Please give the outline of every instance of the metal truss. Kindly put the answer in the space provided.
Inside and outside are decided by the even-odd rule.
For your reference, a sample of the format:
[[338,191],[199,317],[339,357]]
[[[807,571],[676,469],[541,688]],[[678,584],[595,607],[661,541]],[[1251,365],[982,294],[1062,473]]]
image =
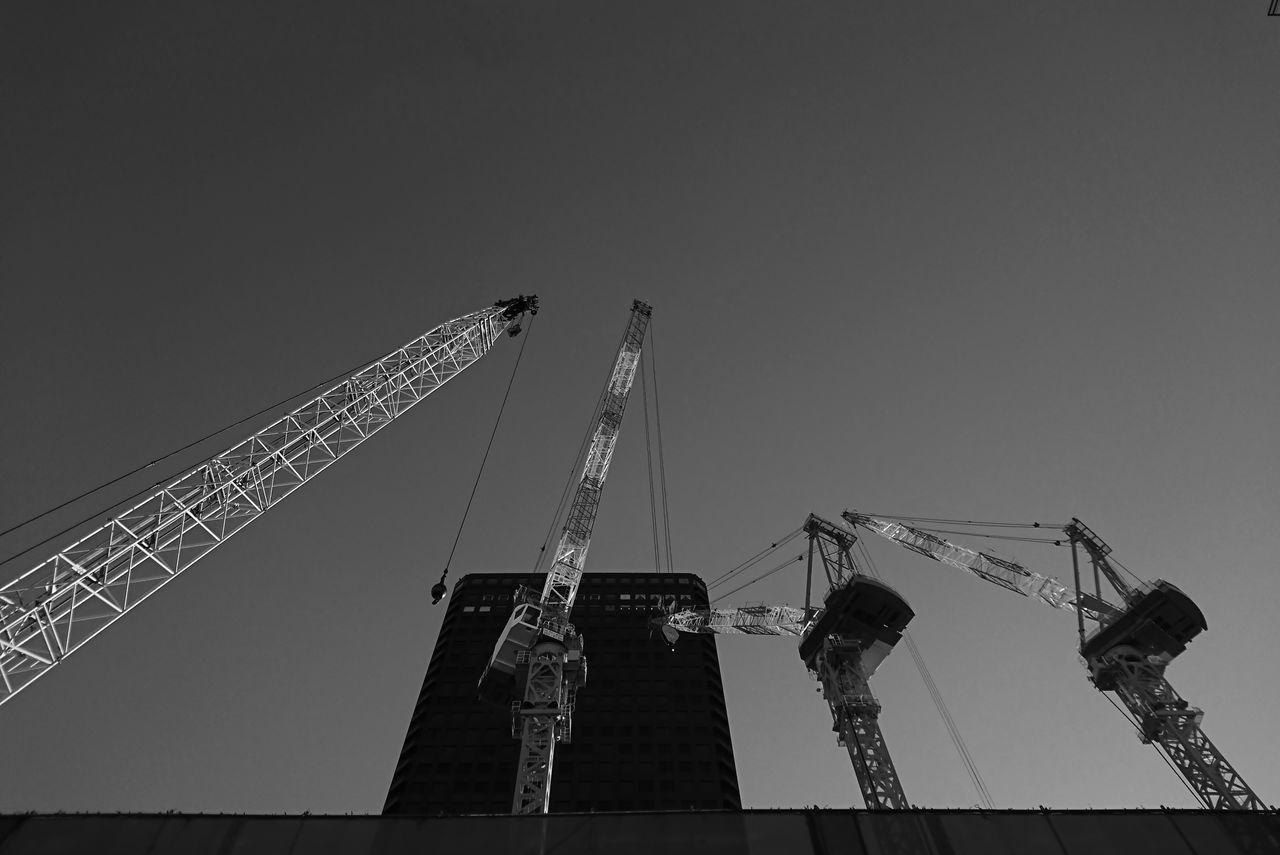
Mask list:
[[[522,704],[516,711],[522,745],[513,802],[513,813],[546,813],[549,807],[555,742],[570,739],[573,701],[578,687],[585,682],[586,661],[581,656],[582,641],[568,621],[580,582],[603,487],[620,430],[624,410],[639,362],[641,347],[651,314],[651,306],[636,300],[602,399],[591,444],[541,596],[540,639],[530,655],[525,650],[517,655],[517,688],[524,679]],[[527,677],[522,665],[528,664]]]
[[812,611],[786,605],[776,606],[761,604],[728,609],[686,609],[658,619],[656,623],[661,626],[669,626],[679,632],[713,634],[801,636],[811,624]]
[[625,407],[639,361],[643,340],[651,314],[651,307],[639,301],[634,301],[631,316],[605,392],[585,465],[569,510],[563,532],[545,581],[542,596],[544,620],[566,620],[574,602],[581,579],[601,494],[618,436]]
[[504,330],[519,331],[515,323],[525,310],[536,311],[536,298],[519,298],[446,322],[392,352],[238,444],[208,460],[0,588],[0,704],[8,700],[235,533],[483,356]]
[[1159,744],[1207,808],[1214,810],[1265,810],[1265,805],[1200,728],[1204,713],[1181,697],[1164,677],[1165,662],[1153,661],[1121,646],[1112,650],[1102,656],[1095,672],[1106,686],[1114,683],[1114,690],[1137,721],[1141,741]]
[[1073,611],[1077,609],[1075,595],[1066,585],[1054,578],[1041,574],[1012,561],[956,544],[903,523],[884,520],[847,511],[841,516],[852,525],[859,525],[927,557],[972,574],[1016,593],[1033,598],[1059,609]]
[[574,698],[577,690],[585,681],[585,664],[580,655],[580,644],[572,654],[562,644],[548,641],[539,644],[531,651],[517,653],[517,669],[525,687],[523,700],[513,703],[513,735],[521,740],[516,787],[512,809],[513,814],[547,813],[549,807],[556,742],[571,743],[571,724]]
[[820,682],[833,717],[833,729],[839,734],[839,744],[847,748],[864,801],[868,808],[898,810],[910,808],[878,723],[881,706],[872,693],[861,662],[861,647],[835,636],[826,637],[814,663],[814,672]]

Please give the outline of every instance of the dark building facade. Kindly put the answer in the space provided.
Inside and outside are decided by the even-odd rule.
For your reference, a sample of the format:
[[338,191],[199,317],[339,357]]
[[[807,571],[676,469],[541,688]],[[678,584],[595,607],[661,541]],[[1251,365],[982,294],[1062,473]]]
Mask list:
[[[572,741],[557,746],[551,798],[551,812],[714,809],[739,809],[741,804],[714,636],[686,636],[672,651],[648,622],[671,597],[681,606],[707,606],[706,585],[695,575],[612,572],[584,574],[571,618],[583,638],[589,679],[577,696]],[[512,737],[510,709],[484,704],[477,699],[477,683],[510,614],[517,585],[541,588],[541,574],[468,574],[455,584],[383,810],[390,815],[510,813],[520,744]]]

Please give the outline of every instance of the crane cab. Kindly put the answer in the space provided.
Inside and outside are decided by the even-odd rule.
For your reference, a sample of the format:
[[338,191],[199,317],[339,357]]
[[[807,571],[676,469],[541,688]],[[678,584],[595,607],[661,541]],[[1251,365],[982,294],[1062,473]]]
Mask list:
[[866,576],[855,575],[845,584],[830,591],[824,602],[824,611],[802,639],[799,652],[802,659],[809,665],[823,648],[824,639],[833,635],[840,636],[843,640],[856,643],[862,650],[861,660],[866,676],[870,676],[891,651],[915,614],[902,596],[888,585]]
[[1164,580],[1158,580],[1140,589],[1139,595],[1127,609],[1085,639],[1080,652],[1092,668],[1111,650],[1123,646],[1131,649],[1143,657],[1161,660],[1166,663],[1184,651],[1191,640],[1207,628],[1206,618],[1193,600],[1174,585]]
[[533,603],[521,603],[515,607],[496,645],[479,683],[478,689],[481,701],[504,705],[509,702],[514,692],[516,658],[519,651],[531,649],[538,638],[541,609]]

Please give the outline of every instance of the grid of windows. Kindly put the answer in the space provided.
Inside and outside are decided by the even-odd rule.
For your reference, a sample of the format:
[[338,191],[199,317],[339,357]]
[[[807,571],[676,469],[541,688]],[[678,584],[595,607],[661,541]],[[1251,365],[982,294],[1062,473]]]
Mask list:
[[[589,680],[577,697],[572,742],[558,745],[551,811],[741,808],[735,767],[714,637],[701,635],[683,639],[674,652],[649,632],[648,619],[667,604],[706,605],[704,582],[689,574],[587,573],[582,582],[573,614],[589,663]],[[476,682],[510,613],[511,592],[519,585],[538,586],[541,576],[472,573],[456,583],[409,727],[384,810],[388,814],[507,813],[510,809],[519,745],[510,735],[510,711],[482,704],[476,697]]]

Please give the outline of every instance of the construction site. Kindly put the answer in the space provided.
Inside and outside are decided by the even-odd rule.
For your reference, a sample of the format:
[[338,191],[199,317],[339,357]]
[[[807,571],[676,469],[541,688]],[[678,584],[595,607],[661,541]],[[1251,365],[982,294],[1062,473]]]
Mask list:
[[[165,18],[135,38],[203,46],[220,33],[249,67],[326,79],[334,50],[380,81],[341,108],[365,119],[326,126],[302,107],[270,135],[330,126],[312,156],[242,173],[223,162],[164,218],[131,200],[114,244],[107,201],[81,206],[102,231],[100,254],[143,284],[110,292],[32,291],[29,323],[5,322],[14,351],[0,527],[0,743],[9,773],[0,794],[0,855],[43,853],[612,853],[676,846],[712,853],[963,855],[970,853],[1280,853],[1279,773],[1269,726],[1278,583],[1266,537],[1277,503],[1275,290],[1261,284],[1280,264],[1271,242],[1251,241],[1232,283],[1206,288],[1207,262],[1168,243],[1195,230],[1224,256],[1255,224],[1215,233],[1212,218],[1119,155],[1061,149],[1074,180],[1110,193],[1109,234],[1084,223],[1091,205],[1070,195],[1053,234],[1016,212],[1053,194],[978,142],[917,184],[918,157],[893,160],[898,142],[988,132],[911,77],[889,103],[924,105],[894,131],[769,132],[717,150],[730,125],[660,121],[628,177],[558,147],[569,127],[601,140],[653,91],[708,118],[747,98],[753,115],[832,123],[815,105],[882,91],[833,74],[877,67],[842,53],[833,14],[743,13],[740,33],[693,14],[687,44],[647,14],[583,20],[580,32],[508,7],[368,25],[327,9],[280,53],[218,19]],[[1035,29],[1026,15],[961,17],[939,8],[934,16],[877,9],[857,30],[873,55],[921,36],[957,94],[1023,98],[1004,73],[1017,59],[1066,106],[1082,83],[1064,60],[1019,45]],[[460,124],[442,139],[485,141],[469,166],[396,174],[417,156],[395,149],[356,162],[336,150],[368,151],[362,128],[388,122],[387,147],[429,131],[392,105],[438,73],[471,94],[439,93],[439,109]],[[76,84],[114,108],[94,157],[119,159],[125,176],[155,169],[111,146],[139,130],[151,77],[119,60],[135,51],[86,28],[73,34],[109,76]],[[201,53],[163,54],[207,100],[200,111],[174,106],[192,152],[242,145],[195,132],[253,91],[245,115],[301,103],[283,90],[203,77]],[[29,201],[30,230],[0,274],[79,283],[91,260],[41,249],[60,213]],[[1187,92],[1203,114],[1244,108],[1138,76],[1115,91],[1146,94],[1148,120],[1193,133],[1175,104]],[[732,187],[772,194],[766,174],[724,166],[735,151],[786,167],[777,191],[807,227],[790,232],[777,204],[731,204]],[[1139,51],[1145,67],[1171,69],[1208,11],[1163,21]],[[876,171],[834,180],[819,138],[875,148],[896,179],[880,188]],[[1086,14],[1061,22],[1063,38],[1117,69],[1129,44]],[[434,33],[467,33],[419,80],[416,51],[392,59],[410,25]],[[444,199],[474,197],[471,179],[510,189],[511,211],[412,202],[437,181]],[[861,188],[882,206],[854,232],[814,213]],[[352,185],[326,171],[334,203],[280,193],[324,164],[350,164]],[[587,75],[633,64],[662,45],[680,71],[652,79]],[[30,89],[73,123],[90,114],[76,92],[44,81]],[[212,242],[217,204],[265,205],[226,226],[241,261]],[[1262,223],[1275,203],[1219,176],[1198,186],[1226,189]],[[786,97],[744,82],[773,49]],[[1002,223],[1018,240],[974,250],[979,218]],[[1226,80],[1280,59],[1257,48],[1229,70],[1203,62]],[[1131,213],[1156,190],[1172,194],[1159,223]],[[571,92],[612,118],[557,115]],[[1005,128],[1034,128],[1038,101],[1028,95]],[[1223,43],[1250,39],[1231,16],[1212,23]],[[595,52],[604,37],[647,47],[634,56]],[[179,300],[159,299],[161,278],[190,279]],[[1136,40],[1142,17],[1124,12],[1108,23]],[[1145,265],[1158,265],[1163,285],[1129,286]],[[1137,233],[1168,245],[1168,256],[1131,248]],[[901,218],[931,225],[918,253]],[[58,31],[34,18],[23,23],[36,44]],[[723,45],[724,78],[699,46]],[[854,278],[812,259],[822,245]],[[361,201],[391,199],[394,210],[358,213]],[[718,151],[701,166],[663,156]],[[262,19],[261,33],[284,33],[285,19]],[[493,136],[496,115],[524,130]],[[643,257],[647,228],[665,250]],[[777,279],[796,260],[803,285]],[[145,192],[169,199],[172,175]],[[420,287],[437,272],[463,284]],[[1107,156],[1129,165],[1103,180]],[[688,195],[703,173],[715,192]]]

